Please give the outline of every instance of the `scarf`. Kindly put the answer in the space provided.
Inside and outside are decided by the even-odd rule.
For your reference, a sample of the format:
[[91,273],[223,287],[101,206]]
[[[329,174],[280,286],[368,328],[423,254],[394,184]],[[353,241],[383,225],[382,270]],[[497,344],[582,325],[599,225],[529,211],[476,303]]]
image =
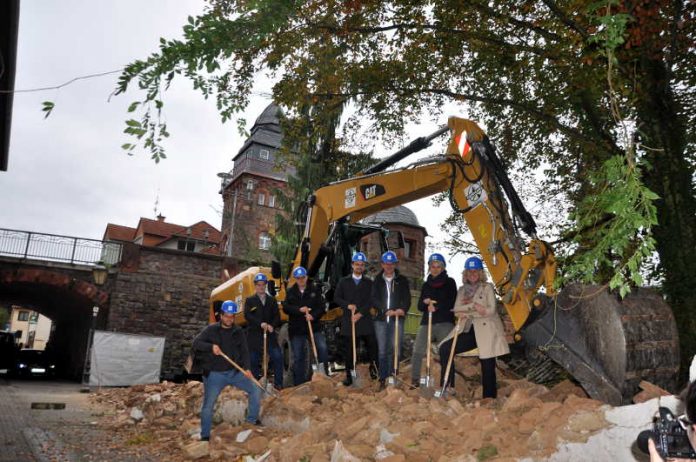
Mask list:
[[463,298],[466,299],[471,300],[476,292],[480,285],[480,281],[474,284],[470,284],[469,282],[464,282],[463,286]]

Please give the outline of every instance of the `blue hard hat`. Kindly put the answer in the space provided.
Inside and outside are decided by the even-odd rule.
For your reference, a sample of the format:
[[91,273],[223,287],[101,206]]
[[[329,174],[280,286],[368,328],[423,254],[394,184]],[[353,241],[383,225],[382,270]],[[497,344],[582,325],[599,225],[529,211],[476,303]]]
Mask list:
[[442,263],[443,267],[446,267],[446,261],[443,255],[438,253],[433,253],[428,259],[428,264],[429,264],[434,261],[438,261],[438,262]]
[[306,277],[307,275],[307,270],[303,267],[302,266],[298,266],[293,270],[292,275],[295,278]]
[[268,281],[268,279],[266,275],[262,273],[259,273],[255,275],[254,279],[254,283],[261,282],[267,283]]
[[483,270],[483,263],[481,259],[477,257],[469,257],[465,262],[465,270]]
[[368,260],[367,259],[364,253],[360,252],[356,252],[353,256],[352,258],[352,262],[365,262]]
[[382,255],[381,260],[384,263],[397,263],[398,261],[397,255],[392,251],[387,251]]
[[239,308],[237,304],[233,301],[229,300],[223,302],[220,309],[223,314],[238,314],[239,312]]

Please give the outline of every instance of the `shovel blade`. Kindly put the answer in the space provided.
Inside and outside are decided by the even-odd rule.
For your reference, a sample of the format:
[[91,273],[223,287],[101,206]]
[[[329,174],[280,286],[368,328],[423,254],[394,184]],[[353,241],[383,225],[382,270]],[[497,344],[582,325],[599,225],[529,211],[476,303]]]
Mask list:
[[394,386],[396,385],[396,381],[393,376],[387,379],[387,384],[390,386]]

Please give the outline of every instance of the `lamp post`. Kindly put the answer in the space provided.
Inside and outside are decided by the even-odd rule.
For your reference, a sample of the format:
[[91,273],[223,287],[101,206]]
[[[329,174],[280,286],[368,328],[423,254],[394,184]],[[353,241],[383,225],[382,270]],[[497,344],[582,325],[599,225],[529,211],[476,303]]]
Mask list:
[[[95,305],[92,309],[91,327],[88,333],[88,339],[83,366],[82,385],[81,392],[90,392],[89,381],[91,367],[90,360],[90,356],[93,344],[94,332],[96,328],[97,319],[100,308]],[[92,274],[95,285],[101,286],[106,282],[108,275],[108,270],[100,261],[92,268]]]

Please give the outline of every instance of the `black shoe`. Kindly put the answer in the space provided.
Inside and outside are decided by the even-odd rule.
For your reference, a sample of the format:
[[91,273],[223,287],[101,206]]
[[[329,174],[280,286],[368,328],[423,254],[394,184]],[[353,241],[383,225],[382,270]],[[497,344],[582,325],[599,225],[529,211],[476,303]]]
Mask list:
[[205,442],[209,442],[209,439],[211,438],[207,437],[201,437],[200,441]]
[[379,391],[383,391],[386,387],[386,381],[384,379],[380,379],[379,384],[378,392]]
[[370,376],[372,380],[377,380],[379,375],[377,368],[374,364],[373,362],[372,364],[370,364],[369,370]]
[[261,421],[259,420],[261,419],[257,419],[254,423],[255,426],[263,427],[263,425]]
[[347,387],[347,386],[351,386],[353,382],[352,378],[349,374],[344,381],[342,383],[343,385]]
[[411,386],[414,388],[419,388],[420,384],[420,379],[413,379],[411,382]]

